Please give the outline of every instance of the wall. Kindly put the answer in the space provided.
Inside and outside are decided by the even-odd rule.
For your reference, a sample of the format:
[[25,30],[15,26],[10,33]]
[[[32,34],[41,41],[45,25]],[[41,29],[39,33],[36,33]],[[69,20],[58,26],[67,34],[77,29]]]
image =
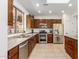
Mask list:
[[26,31],[26,15],[30,14],[29,13],[22,5],[19,1],[18,3],[18,0],[14,0],[14,6],[15,6],[23,12],[24,12],[24,28],[23,26],[24,30],[24,31],[28,32],[26,33],[30,32],[30,30]]
[[77,30],[78,26],[78,22],[77,15],[73,15],[65,14],[63,16],[64,30],[64,35],[73,36],[77,36],[78,31]]
[[35,19],[61,19],[62,17],[61,16],[53,15],[51,16],[34,16]]
[[8,40],[7,37],[8,36],[7,31],[7,22],[8,18],[6,17],[8,16],[7,13],[8,8],[7,10],[8,6],[7,3],[8,5],[8,0],[0,0],[0,59],[7,59],[7,43],[8,45],[7,40]]

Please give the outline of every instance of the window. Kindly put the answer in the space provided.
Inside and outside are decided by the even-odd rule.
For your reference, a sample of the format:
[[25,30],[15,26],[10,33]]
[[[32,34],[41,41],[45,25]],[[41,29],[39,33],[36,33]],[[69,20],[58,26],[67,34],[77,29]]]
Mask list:
[[22,11],[15,7],[13,7],[13,25],[14,31],[15,33],[19,33],[23,32],[23,27],[24,27],[23,23],[25,23],[23,21],[24,17],[24,13]]

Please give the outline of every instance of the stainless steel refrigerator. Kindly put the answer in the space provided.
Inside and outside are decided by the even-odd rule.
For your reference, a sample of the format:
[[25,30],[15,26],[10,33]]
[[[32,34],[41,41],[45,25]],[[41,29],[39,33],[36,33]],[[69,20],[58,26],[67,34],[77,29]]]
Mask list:
[[64,32],[63,28],[64,30],[63,24],[53,24],[53,43],[60,44],[62,44],[64,40]]

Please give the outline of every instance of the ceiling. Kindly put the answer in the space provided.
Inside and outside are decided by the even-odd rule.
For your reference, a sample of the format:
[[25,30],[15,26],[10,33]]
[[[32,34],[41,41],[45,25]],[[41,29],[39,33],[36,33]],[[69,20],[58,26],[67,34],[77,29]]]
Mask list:
[[[39,16],[42,15],[40,16],[44,15],[43,16],[47,15],[62,15],[61,10],[64,10],[64,13],[72,14],[77,12],[77,0],[70,0],[70,2],[69,3],[65,4],[48,4],[47,6],[46,1],[47,0],[18,0],[24,7],[25,9],[29,11],[29,13],[33,15]],[[71,3],[73,5],[70,7],[68,7],[68,4]],[[39,7],[36,7],[36,4],[39,3]],[[42,11],[40,12],[42,13],[38,13],[38,10]],[[49,12],[50,9],[52,12],[51,14]],[[45,6],[45,4],[46,4],[46,5]]]

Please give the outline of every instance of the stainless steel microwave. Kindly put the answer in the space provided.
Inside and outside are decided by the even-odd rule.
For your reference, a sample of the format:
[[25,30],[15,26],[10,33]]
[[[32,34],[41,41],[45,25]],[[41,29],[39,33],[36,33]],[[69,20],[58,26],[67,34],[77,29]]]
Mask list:
[[43,28],[47,28],[47,24],[45,23],[40,23],[40,26],[38,27]]

